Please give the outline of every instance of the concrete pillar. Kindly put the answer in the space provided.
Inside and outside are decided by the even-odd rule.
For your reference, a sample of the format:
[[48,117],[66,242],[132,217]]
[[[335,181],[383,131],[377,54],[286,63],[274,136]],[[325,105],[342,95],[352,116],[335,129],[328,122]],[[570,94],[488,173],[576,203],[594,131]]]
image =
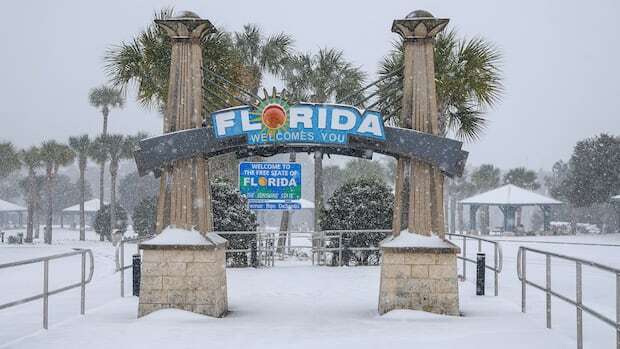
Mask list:
[[475,232],[477,229],[477,223],[476,214],[479,207],[478,205],[469,205],[469,213],[470,217],[469,218],[470,230],[471,232]]
[[[410,163],[411,168],[408,219],[408,229],[385,240],[381,246],[383,257],[381,267],[380,289],[378,311],[383,314],[394,309],[413,309],[443,314],[458,315],[459,310],[456,256],[461,250],[445,238],[443,195],[443,176],[438,169],[426,163],[411,158]],[[439,134],[435,85],[434,58],[434,36],[448,24],[448,19],[438,19],[425,11],[414,11],[404,18],[393,22],[392,30],[404,38],[404,68],[402,118],[406,122],[402,126],[435,135]],[[394,223],[399,223],[400,211],[400,200],[399,193],[404,177],[404,159],[399,159],[397,166],[395,216]],[[395,224],[392,229],[397,233],[400,227]],[[430,236],[432,232],[438,236]]]
[[400,233],[402,221],[402,198],[404,186],[404,181],[405,159],[399,158],[397,161],[396,171],[393,213],[392,232],[393,236],[398,236]]
[[515,218],[517,207],[508,205],[504,205],[506,206],[500,206],[501,211],[502,210],[504,218],[504,232],[514,232],[515,230]]
[[[411,13],[404,18],[393,22],[392,31],[398,33],[404,40],[403,103],[402,108],[403,120],[411,120],[410,124],[402,125],[419,131],[436,135],[439,134],[435,80],[434,53],[434,38],[447,24],[449,20],[435,18],[429,12],[419,10]],[[443,176],[438,169],[428,164],[412,159],[410,163],[412,175],[410,189],[408,231],[428,236],[432,232],[443,237],[445,232],[443,202]]]
[[[160,181],[160,194],[158,200],[156,230],[160,235],[139,245],[145,251],[141,271],[142,279],[139,306],[139,317],[162,308],[177,308],[217,317],[223,316],[227,311],[227,291],[225,267],[225,252],[226,240],[213,233],[213,224],[208,159],[198,156],[194,158],[175,161],[168,168],[162,169]],[[164,133],[202,127],[203,81],[201,39],[206,35],[215,31],[210,22],[191,12],[183,12],[178,16],[168,19],[155,21],[171,38],[171,56],[168,93],[164,119]],[[184,243],[179,233],[187,236],[188,241],[198,241],[197,234],[205,238],[201,243]],[[170,244],[169,239],[180,239],[178,245]]]
[[[168,95],[164,117],[164,133],[193,128],[202,127],[202,105],[203,101],[202,90],[202,54],[201,39],[204,35],[216,31],[210,22],[190,12],[184,12],[180,15],[170,19],[154,21],[170,36],[172,43]],[[160,195],[158,204],[156,228],[159,233],[168,225],[189,229],[195,225],[203,232],[212,231],[212,215],[209,183],[208,160],[201,157],[177,161],[164,171],[160,180]]]

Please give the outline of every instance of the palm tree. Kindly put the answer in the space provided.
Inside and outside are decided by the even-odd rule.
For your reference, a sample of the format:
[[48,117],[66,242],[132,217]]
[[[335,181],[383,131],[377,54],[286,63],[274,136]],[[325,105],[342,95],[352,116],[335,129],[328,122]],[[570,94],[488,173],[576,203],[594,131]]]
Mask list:
[[[135,84],[137,91],[137,101],[146,107],[154,107],[161,111],[165,110],[165,104],[167,100],[171,53],[171,44],[169,36],[159,27],[152,22],[129,42],[124,42],[110,48],[105,54],[106,70],[113,85],[125,90],[129,84]],[[229,34],[222,31],[208,34],[201,38],[203,54],[203,69],[208,69],[215,72],[233,83],[242,84],[247,75]],[[222,105],[205,95],[204,100],[205,107],[211,111],[221,109]],[[154,19],[168,19],[174,16],[174,11],[170,8],[165,8],[156,13]]]
[[[365,75],[362,70],[345,59],[341,50],[322,48],[315,54],[306,53],[293,56],[288,59],[285,69],[281,73],[282,78],[285,83],[288,94],[293,101],[300,101],[305,100],[320,103],[340,101],[354,104],[364,97],[358,96],[352,97],[348,100],[343,100],[346,96],[350,96],[353,92],[360,89],[365,79]],[[318,215],[323,205],[323,199],[322,152],[315,152],[315,231],[319,231],[319,222]]]
[[266,72],[273,74],[277,74],[281,73],[287,60],[291,54],[293,44],[293,40],[289,35],[282,33],[265,37],[259,26],[252,24],[245,24],[242,32],[238,32],[234,34],[234,44],[240,55],[242,62],[251,74],[250,91],[256,95],[262,82],[263,74]]
[[133,155],[133,151],[138,141],[148,136],[141,133],[135,136],[125,136],[117,134],[108,136],[104,138],[100,138],[97,142],[102,142],[105,146],[110,162],[109,168],[111,179],[110,204],[110,224],[112,231],[117,227],[116,217],[116,186],[119,164],[122,159],[130,159]]
[[[95,139],[91,144],[89,151],[89,156],[95,163],[99,165],[103,168],[108,159],[108,154],[105,142],[103,140],[104,136],[100,136]],[[103,180],[104,176],[100,173],[99,179],[100,181],[100,190],[99,195],[100,205],[99,209],[101,210],[104,206],[104,185]],[[104,241],[104,235],[100,233],[100,241]]]
[[27,150],[21,150],[20,155],[21,160],[28,170],[28,175],[24,186],[27,194],[27,219],[26,242],[33,242],[34,216],[36,202],[36,169],[41,166],[41,157],[39,148],[35,147],[31,147]]
[[78,160],[78,165],[80,173],[80,233],[79,237],[81,241],[85,241],[85,215],[84,211],[85,193],[85,172],[89,155],[91,152],[91,141],[88,135],[81,135],[83,136],[69,138],[69,145]]
[[[101,135],[105,137],[107,134],[109,112],[111,108],[123,108],[125,100],[121,90],[113,87],[102,85],[102,86],[91,89],[89,93],[89,101],[92,106],[96,108],[100,108],[103,116],[103,126]],[[105,160],[100,165],[100,208],[102,208],[104,197],[104,186]]]
[[100,108],[103,116],[103,126],[101,134],[105,136],[107,133],[109,111],[113,108],[123,108],[125,101],[122,91],[116,88],[103,85],[92,89],[89,91],[89,101],[92,106],[96,108]]
[[0,142],[0,178],[4,178],[21,167],[18,151],[15,149],[14,145],[10,142]]
[[46,187],[48,204],[47,209],[47,213],[46,230],[44,236],[45,243],[52,244],[53,200],[52,194],[53,192],[53,185],[57,174],[60,167],[66,166],[72,163],[74,159],[74,153],[67,145],[56,143],[58,142],[52,140],[43,142],[40,149],[41,158],[46,170]]
[[[437,34],[434,58],[435,62],[436,84],[440,131],[442,135],[446,135],[448,131],[453,131],[458,138],[468,140],[476,140],[484,129],[486,122],[484,115],[488,108],[494,106],[499,100],[503,91],[501,66],[502,56],[499,50],[491,43],[481,38],[465,39],[458,38],[455,29]],[[402,82],[403,74],[401,69],[404,61],[402,41],[397,41],[393,50],[380,63],[379,76],[387,79],[377,85],[380,91],[379,98],[384,101],[378,104],[377,108],[384,115],[388,117],[387,121],[398,126],[404,125],[401,119]],[[388,77],[392,73],[397,71],[395,75]]]

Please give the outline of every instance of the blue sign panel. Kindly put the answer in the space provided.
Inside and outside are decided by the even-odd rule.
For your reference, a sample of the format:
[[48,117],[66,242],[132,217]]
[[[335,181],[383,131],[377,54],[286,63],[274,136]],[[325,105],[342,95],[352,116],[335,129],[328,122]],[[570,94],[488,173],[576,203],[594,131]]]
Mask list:
[[318,143],[347,144],[349,135],[380,140],[385,140],[384,128],[382,115],[378,112],[370,110],[362,111],[352,106],[331,104],[301,103],[290,106],[285,101],[278,98],[272,98],[263,102],[256,108],[245,106],[236,107],[214,112],[211,116],[214,134],[218,138],[222,138],[246,134],[248,144],[301,143]]
[[242,162],[239,167],[239,185],[240,193],[251,200],[297,200],[301,199],[301,164],[297,163],[264,163]]
[[296,210],[301,209],[301,203],[297,202],[279,202],[269,201],[265,202],[261,201],[249,201],[249,208],[252,210]]

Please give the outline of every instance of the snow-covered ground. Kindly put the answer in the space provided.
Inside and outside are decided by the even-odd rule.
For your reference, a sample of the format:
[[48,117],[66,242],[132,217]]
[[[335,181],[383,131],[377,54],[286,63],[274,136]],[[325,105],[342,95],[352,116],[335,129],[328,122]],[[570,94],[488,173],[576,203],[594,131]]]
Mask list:
[[[0,263],[68,251],[75,247],[91,248],[95,256],[95,272],[93,282],[87,286],[87,308],[85,317],[79,316],[79,288],[50,298],[50,327],[48,331],[41,330],[41,301],[0,311],[0,347],[15,348],[57,348],[86,346],[92,348],[129,347],[174,348],[215,347],[219,348],[258,347],[339,347],[374,348],[393,347],[448,348],[575,348],[575,310],[555,299],[553,303],[553,330],[545,329],[543,293],[528,288],[528,314],[520,313],[520,284],[516,277],[516,252],[521,240],[531,241],[525,245],[591,259],[620,268],[620,247],[542,244],[530,242],[534,240],[620,244],[620,235],[561,237],[501,238],[504,254],[504,269],[500,281],[500,297],[492,297],[492,274],[487,274],[487,297],[475,297],[473,284],[474,266],[468,265],[468,280],[460,285],[462,317],[440,316],[410,311],[395,311],[380,317],[376,312],[379,282],[379,267],[312,267],[308,261],[276,261],[276,267],[261,269],[227,269],[230,314],[220,320],[174,310],[161,311],[137,320],[137,297],[119,298],[119,274],[114,272],[114,250],[110,243],[97,241],[95,234],[89,234],[86,242],[77,242],[77,231],[54,229],[55,246],[39,244],[19,246],[0,244]],[[42,268],[41,264],[12,270],[0,270],[0,303],[38,293],[42,288]],[[610,316],[615,314],[615,278],[584,267],[584,302]],[[584,316],[584,348],[610,348],[614,346],[615,335],[612,328],[588,316]],[[79,280],[79,257],[50,262],[51,288]],[[574,296],[574,265],[563,262],[553,264],[553,285],[567,295]],[[544,259],[531,256],[527,275],[544,284]],[[130,294],[130,273],[126,273],[126,294]],[[135,249],[126,248],[127,264]],[[477,244],[473,243],[467,247],[474,256]]]

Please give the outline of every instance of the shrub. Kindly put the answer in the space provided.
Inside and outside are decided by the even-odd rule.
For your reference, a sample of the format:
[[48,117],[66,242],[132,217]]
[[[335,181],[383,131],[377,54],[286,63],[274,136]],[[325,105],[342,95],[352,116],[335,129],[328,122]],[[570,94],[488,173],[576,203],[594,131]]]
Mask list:
[[[97,234],[111,241],[110,209],[110,205],[106,205],[97,212],[94,223],[94,228]],[[124,233],[127,227],[128,219],[127,213],[124,208],[117,204],[115,213],[117,221],[116,225],[118,229],[120,229]]]
[[[362,177],[347,181],[344,185],[336,190],[321,213],[321,229],[326,230],[355,230],[390,229],[392,224],[392,214],[394,197],[390,189],[381,179],[374,177]],[[355,253],[345,250],[352,247],[375,247],[386,237],[386,233],[374,232],[359,234],[343,234],[343,245],[344,249],[343,258],[348,263],[351,259],[355,259],[364,264],[370,260],[378,260],[378,252],[366,251]],[[330,246],[337,247],[339,241],[335,240],[329,242]]]
[[[211,185],[214,228],[215,231],[254,231],[257,226],[255,213],[249,210],[246,197],[241,196],[236,187],[222,177],[217,177],[212,180]],[[255,235],[233,234],[224,236],[229,242],[229,249],[249,249],[256,241]],[[248,265],[246,253],[238,253],[227,253],[227,259],[235,266]]]
[[149,198],[142,199],[135,207],[133,211],[132,218],[132,222],[134,231],[141,237],[153,234],[155,233],[156,218],[157,198],[155,197],[147,197]]

